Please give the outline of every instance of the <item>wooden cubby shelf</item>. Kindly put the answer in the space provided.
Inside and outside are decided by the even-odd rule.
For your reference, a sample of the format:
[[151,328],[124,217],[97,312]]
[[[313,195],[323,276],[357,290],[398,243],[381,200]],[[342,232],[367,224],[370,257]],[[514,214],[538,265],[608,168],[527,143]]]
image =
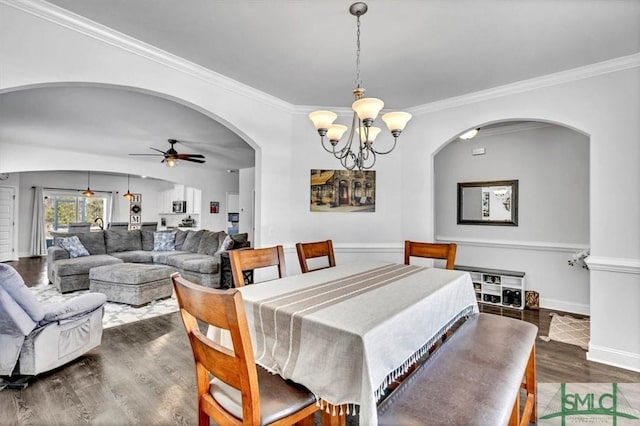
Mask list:
[[454,269],[469,272],[473,283],[478,302],[503,307],[507,307],[522,310],[525,305],[525,272],[458,265]]

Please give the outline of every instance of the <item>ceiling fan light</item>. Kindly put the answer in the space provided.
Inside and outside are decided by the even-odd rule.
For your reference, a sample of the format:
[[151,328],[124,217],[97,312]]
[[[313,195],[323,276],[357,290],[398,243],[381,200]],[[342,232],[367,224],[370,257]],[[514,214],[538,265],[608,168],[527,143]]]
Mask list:
[[338,124],[333,124],[328,128],[327,133],[327,137],[330,141],[334,141],[336,142],[340,140],[340,139],[343,135],[348,129],[348,127],[344,125]]
[[373,122],[382,108],[384,107],[384,102],[377,98],[363,98],[357,100],[353,102],[352,107],[360,119],[365,122]]
[[408,122],[412,117],[412,115],[406,112],[390,112],[382,116],[382,120],[384,121],[388,128],[392,133],[397,131],[399,132],[403,130]]
[[175,167],[177,164],[177,159],[173,158],[169,158],[165,159],[165,165],[168,167]]
[[314,125],[317,130],[328,129],[337,118],[337,114],[330,111],[322,110],[311,112],[308,116],[311,121],[312,121]]
[[460,135],[459,138],[465,140],[469,140],[475,137],[476,137],[479,132],[480,129],[478,128],[474,128],[476,129],[472,129]]

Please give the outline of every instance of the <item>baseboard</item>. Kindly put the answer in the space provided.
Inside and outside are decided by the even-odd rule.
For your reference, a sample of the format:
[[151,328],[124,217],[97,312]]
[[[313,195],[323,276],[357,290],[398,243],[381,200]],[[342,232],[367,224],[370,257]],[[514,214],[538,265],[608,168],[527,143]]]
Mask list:
[[590,361],[597,362],[633,371],[640,372],[640,355],[633,353],[616,350],[610,348],[594,345],[590,343],[586,358]]
[[559,300],[544,298],[540,298],[540,307],[551,310],[572,313],[590,316],[590,306],[587,304],[582,304],[567,302]]

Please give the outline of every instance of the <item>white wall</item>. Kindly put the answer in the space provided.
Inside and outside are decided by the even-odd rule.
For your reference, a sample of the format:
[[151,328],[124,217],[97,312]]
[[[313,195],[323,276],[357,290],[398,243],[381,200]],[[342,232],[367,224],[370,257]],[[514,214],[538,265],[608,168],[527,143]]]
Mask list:
[[[556,122],[581,131],[590,137],[590,235],[592,254],[591,291],[592,335],[589,358],[640,370],[640,311],[619,310],[621,293],[627,300],[640,301],[640,222],[640,201],[638,195],[640,146],[637,142],[640,111],[640,54],[626,61],[626,67],[604,66],[586,72],[528,82],[494,91],[413,109],[414,116],[394,153],[378,163],[377,211],[372,214],[311,214],[308,210],[309,169],[338,167],[318,145],[318,138],[305,117],[308,108],[297,108],[242,85],[150,48],[141,49],[124,37],[99,34],[76,22],[54,23],[65,18],[49,14],[45,21],[30,13],[48,14],[39,8],[22,11],[0,3],[0,55],[3,59],[3,77],[0,81],[0,92],[22,86],[45,83],[84,82],[128,86],[159,94],[192,106],[227,125],[256,149],[256,246],[336,236],[336,249],[347,258],[358,256],[381,256],[394,260],[400,259],[402,239],[430,240],[434,238],[433,156],[440,148],[463,130],[506,119],[519,119]],[[27,161],[15,153],[20,147],[10,147],[1,140],[0,170],[13,171],[13,162]],[[182,182],[188,185],[208,181],[205,176],[185,177]],[[616,283],[616,293],[609,292],[610,283]],[[34,152],[32,159],[39,158],[44,153]]]
[[[589,314],[589,273],[582,268],[569,266],[567,261],[573,253],[589,247],[589,142],[585,135],[563,127],[541,123],[529,123],[486,130],[470,141],[454,140],[437,153],[434,160],[436,240],[457,242],[459,246],[457,256],[457,264],[525,271],[526,289],[540,292],[540,307]],[[519,180],[518,211],[518,226],[457,225],[457,182],[511,180]],[[486,148],[486,155],[471,156],[472,149],[481,147]]]
[[[412,125],[423,131],[421,141],[410,140],[403,148],[403,236],[418,239],[434,237],[433,220],[423,220],[425,215],[432,215],[435,210],[432,188],[424,182],[433,182],[433,157],[443,145],[465,130],[489,123],[507,120],[531,120],[558,123],[582,132],[590,138],[590,191],[589,202],[591,259],[590,286],[591,337],[589,359],[623,366],[640,371],[640,315],[637,310],[620,309],[620,299],[640,301],[640,223],[635,218],[640,217],[640,199],[637,188],[640,177],[640,146],[637,142],[640,111],[640,54],[630,58],[623,58],[616,64],[606,64],[586,70],[579,70],[482,93],[418,108]],[[612,291],[611,283],[616,283],[616,291]]]

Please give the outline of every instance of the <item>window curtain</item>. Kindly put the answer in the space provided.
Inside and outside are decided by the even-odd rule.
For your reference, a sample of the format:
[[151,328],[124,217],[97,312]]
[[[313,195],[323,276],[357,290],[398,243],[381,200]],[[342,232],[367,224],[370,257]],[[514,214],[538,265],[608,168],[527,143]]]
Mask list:
[[44,194],[43,187],[35,187],[33,193],[33,213],[31,229],[30,252],[31,256],[45,256],[47,253],[45,228],[44,223]]
[[116,208],[115,204],[117,203],[117,197],[114,197],[114,193],[110,193],[108,197],[107,196],[108,204],[108,205],[106,213],[106,223],[104,224],[104,228],[106,229],[108,228],[108,224],[112,222],[113,220],[113,214]]

